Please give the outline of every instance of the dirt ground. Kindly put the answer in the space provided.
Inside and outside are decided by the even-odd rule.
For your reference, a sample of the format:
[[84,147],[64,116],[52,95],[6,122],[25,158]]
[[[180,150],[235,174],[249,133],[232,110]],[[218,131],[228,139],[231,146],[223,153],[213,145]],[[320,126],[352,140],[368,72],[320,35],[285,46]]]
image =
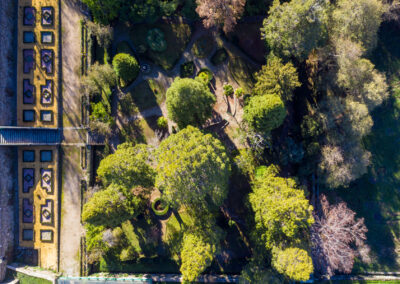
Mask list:
[[[64,139],[64,143],[82,143],[85,136],[82,132],[82,129],[74,129],[80,126],[80,96],[79,85],[80,79],[79,73],[81,54],[81,41],[80,20],[82,16],[75,0],[65,0],[61,2],[62,42],[62,62],[63,84],[62,89],[63,127],[69,127],[63,131]],[[60,271],[69,276],[79,276],[80,272],[80,241],[81,237],[84,233],[80,222],[81,206],[81,190],[80,185],[83,175],[80,164],[80,150],[77,144],[74,146],[63,146],[62,183],[62,192],[60,244]]]

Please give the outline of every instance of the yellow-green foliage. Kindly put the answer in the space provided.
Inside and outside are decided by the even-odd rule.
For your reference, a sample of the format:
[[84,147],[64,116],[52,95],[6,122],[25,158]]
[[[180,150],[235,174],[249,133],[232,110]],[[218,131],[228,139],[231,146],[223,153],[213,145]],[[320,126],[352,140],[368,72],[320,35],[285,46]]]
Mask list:
[[138,237],[134,231],[134,229],[130,221],[123,222],[121,226],[125,236],[129,244],[133,249],[133,251],[139,254],[143,253],[142,252],[142,249],[141,249]]
[[290,178],[283,178],[276,175],[276,169],[270,167],[265,171],[263,176],[256,179],[253,185],[253,191],[249,197],[250,203],[255,214],[256,230],[261,238],[267,249],[270,249],[277,244],[287,241],[295,241],[301,237],[301,232],[307,230],[314,221],[312,214],[313,207],[311,206],[306,198],[303,190],[298,188],[295,181]]
[[200,236],[192,233],[189,233],[184,236],[183,240],[183,244],[182,248],[181,255],[182,264],[180,268],[184,281],[188,281],[193,282],[207,267],[211,265],[212,260],[216,251],[216,247],[206,241]]
[[296,69],[291,62],[283,64],[281,59],[275,56],[269,56],[268,59],[267,64],[263,66],[261,70],[255,75],[256,79],[256,83],[253,92],[258,95],[271,94],[271,93],[280,95],[283,101],[288,101],[292,100],[293,93],[294,89],[301,85],[298,79],[298,75]]
[[277,249],[273,254],[272,262],[272,266],[280,273],[284,275],[292,280],[299,281],[305,281],[309,280],[311,272],[313,274],[313,267],[312,260],[307,251],[299,248],[294,247],[292,248],[287,248],[283,250]]
[[163,189],[163,196],[168,202],[176,207],[183,205],[191,212],[198,212],[197,216],[202,217],[204,213],[209,211],[208,208],[217,207],[221,205],[227,194],[227,189],[230,172],[230,167],[229,160],[224,147],[220,141],[209,134],[204,134],[197,128],[190,126],[176,134],[170,136],[161,143],[158,149],[157,156],[158,161],[157,168],[156,187]]
[[255,96],[251,97],[249,103],[245,106],[244,111],[244,118],[254,130],[265,133],[267,133],[276,128],[280,126],[283,122],[286,116],[286,112],[284,104],[282,100],[279,95],[273,94],[265,94],[261,96]]
[[115,152],[115,153],[108,156],[100,162],[97,172],[98,176],[102,179],[103,183],[107,185],[113,183],[120,184],[130,189],[135,186],[151,187],[154,183],[154,179],[155,173],[153,169],[150,165],[150,159],[151,155],[147,146],[141,144],[134,146],[128,143],[120,144]]
[[166,101],[169,118],[176,122],[181,129],[189,125],[200,126],[211,116],[213,107],[216,101],[215,97],[206,85],[193,79],[187,78],[181,78],[177,77],[171,85],[166,94]]
[[83,207],[82,216],[82,221],[98,226],[116,227],[117,226],[126,220],[134,217],[138,214],[141,201],[138,197],[123,193],[123,192],[127,193],[126,189],[113,184],[106,189],[95,193]]

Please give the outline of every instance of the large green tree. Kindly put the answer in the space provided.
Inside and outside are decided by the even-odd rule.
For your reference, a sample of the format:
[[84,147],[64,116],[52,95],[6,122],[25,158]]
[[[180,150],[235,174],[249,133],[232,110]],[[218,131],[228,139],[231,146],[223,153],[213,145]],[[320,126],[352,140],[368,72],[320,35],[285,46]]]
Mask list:
[[280,126],[283,122],[286,116],[286,110],[284,104],[279,95],[273,94],[265,94],[261,96],[255,96],[251,97],[248,103],[244,109],[244,118],[249,124],[253,129],[259,132],[267,133],[276,128]]
[[329,6],[329,1],[325,0],[293,0],[281,4],[279,0],[275,0],[269,11],[269,17],[265,19],[261,30],[264,39],[275,54],[281,54],[288,57],[293,56],[303,61],[307,57],[311,50],[323,43],[326,37],[326,32],[327,10]]
[[189,212],[193,213],[197,216],[201,216],[207,213],[210,208],[214,208],[221,205],[227,194],[230,171],[231,170],[228,157],[225,148],[221,142],[210,134],[205,134],[195,127],[189,126],[176,134],[170,136],[161,143],[158,149],[158,160],[157,169],[156,186],[162,190],[165,199],[176,207],[183,205]]
[[141,203],[141,199],[132,194],[123,187],[112,184],[106,189],[95,193],[83,207],[82,216],[82,221],[97,226],[115,227],[127,220],[135,217],[140,212],[139,210]]
[[296,69],[291,62],[283,64],[281,59],[275,56],[268,56],[267,64],[263,66],[261,70],[255,75],[256,79],[256,83],[253,90],[255,94],[259,95],[275,93],[273,94],[279,94],[284,101],[288,101],[292,100],[293,94],[294,89],[301,85],[298,79],[298,75]]
[[181,253],[181,259],[182,263],[180,269],[184,281],[192,282],[196,280],[199,275],[209,266],[210,266],[216,252],[216,245],[211,242],[207,240],[202,236],[198,234],[191,233],[187,233],[184,235]]
[[147,145],[140,144],[135,146],[129,143],[125,143],[120,145],[119,145],[115,153],[111,154],[102,160],[97,171],[98,176],[101,178],[102,182],[106,185],[113,183],[122,185],[128,188],[132,188],[136,186],[150,187],[154,185],[155,173],[154,169],[152,168],[151,153]]
[[176,78],[167,91],[166,96],[166,101],[169,118],[176,122],[181,129],[189,125],[197,126],[201,126],[211,115],[213,107],[216,101],[215,97],[206,85],[193,79],[185,78],[184,79]]
[[376,46],[377,40],[377,33],[382,20],[382,16],[385,10],[382,0],[359,0],[355,1],[351,0],[339,0],[337,3],[337,8],[333,10],[332,19],[332,26],[334,40],[341,38],[349,39],[362,45],[367,51],[371,51]]
[[268,250],[279,244],[296,241],[301,238],[301,233],[307,230],[314,221],[312,214],[313,207],[309,203],[305,195],[304,190],[298,188],[295,181],[291,178],[284,178],[277,176],[277,169],[273,166],[269,166],[263,174],[256,179],[253,185],[253,191],[249,196],[249,200],[252,208],[255,214],[256,232],[257,236],[261,238],[262,243]]

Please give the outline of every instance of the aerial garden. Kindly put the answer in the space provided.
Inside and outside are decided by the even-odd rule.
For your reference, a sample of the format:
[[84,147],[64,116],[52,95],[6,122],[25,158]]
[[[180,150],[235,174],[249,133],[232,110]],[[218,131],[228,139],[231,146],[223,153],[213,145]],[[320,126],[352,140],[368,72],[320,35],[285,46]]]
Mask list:
[[86,251],[91,273],[180,273],[185,282],[194,282],[202,274],[236,274],[245,283],[278,283],[331,277],[335,275],[379,271],[395,271],[399,269],[399,178],[400,166],[395,149],[400,134],[398,125],[399,107],[400,27],[398,3],[383,3],[379,0],[339,1],[317,0],[265,1],[247,0],[143,0],[137,1],[85,0],[93,19],[82,22],[82,72],[81,87],[89,109],[89,128],[103,138],[105,146],[97,149],[95,168],[96,176],[85,195],[82,218],[86,231]]

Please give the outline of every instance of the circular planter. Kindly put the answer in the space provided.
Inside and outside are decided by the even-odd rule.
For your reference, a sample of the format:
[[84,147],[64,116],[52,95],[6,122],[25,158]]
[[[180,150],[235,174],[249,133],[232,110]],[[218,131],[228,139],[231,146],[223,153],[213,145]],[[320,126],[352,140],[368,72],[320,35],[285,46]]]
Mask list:
[[[158,198],[156,198],[152,203],[152,209],[157,216],[164,216],[169,210],[169,205],[160,197]],[[160,207],[162,208],[159,208]]]

